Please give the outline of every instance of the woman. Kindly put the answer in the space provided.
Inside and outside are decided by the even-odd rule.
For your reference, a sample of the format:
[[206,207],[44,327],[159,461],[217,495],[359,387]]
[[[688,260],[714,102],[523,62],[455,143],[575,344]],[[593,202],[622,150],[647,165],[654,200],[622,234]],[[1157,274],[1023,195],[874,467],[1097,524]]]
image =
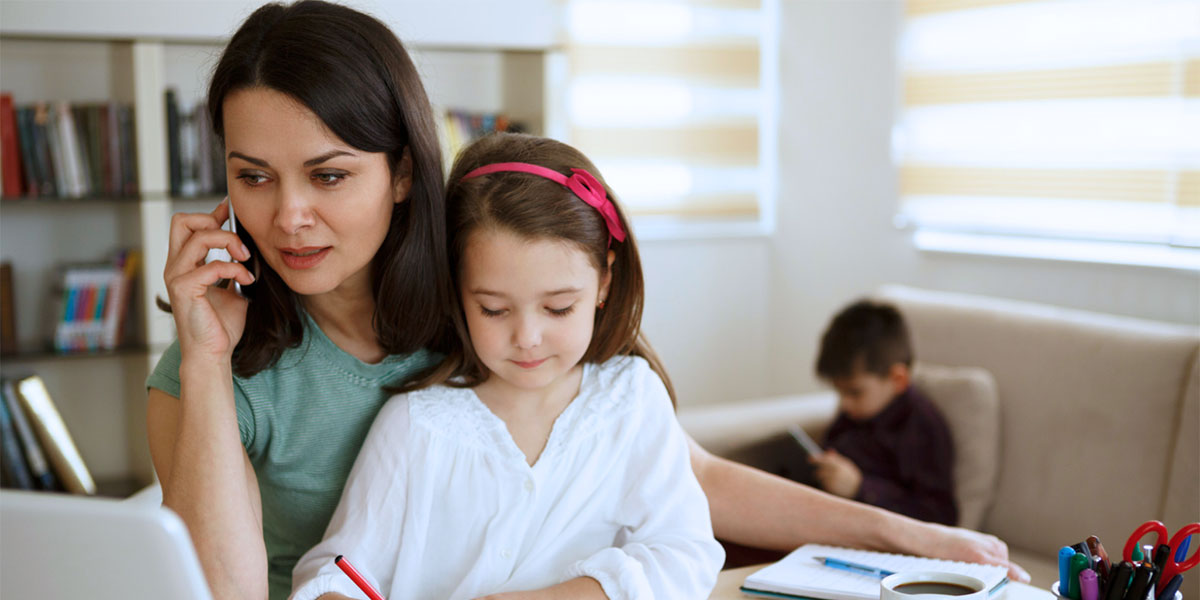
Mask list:
[[[379,21],[346,7],[311,0],[289,5],[266,5],[254,12],[232,37],[214,72],[208,95],[208,115],[224,143],[231,202],[238,217],[238,235],[219,229],[230,209],[224,202],[210,214],[181,214],[172,219],[169,253],[164,273],[178,336],[149,379],[148,440],[165,501],[187,524],[215,598],[285,598],[296,559],[320,540],[371,421],[388,396],[385,390],[431,365],[438,329],[451,303],[444,220],[442,164],[429,102],[413,64],[394,35]],[[692,466],[708,498],[717,537],[747,545],[786,550],[806,542],[821,542],[999,563],[1008,560],[1005,545],[992,536],[922,523],[834,497],[713,456],[690,441]],[[226,248],[237,262],[202,263],[209,248]],[[240,282],[246,298],[214,285],[224,278]]]

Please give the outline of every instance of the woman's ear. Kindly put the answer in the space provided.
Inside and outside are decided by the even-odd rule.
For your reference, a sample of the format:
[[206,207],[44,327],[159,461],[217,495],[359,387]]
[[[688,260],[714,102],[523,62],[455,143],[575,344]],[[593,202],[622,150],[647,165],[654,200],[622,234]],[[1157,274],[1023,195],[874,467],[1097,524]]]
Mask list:
[[400,160],[395,168],[394,179],[394,203],[398,204],[406,200],[410,191],[412,186],[413,170],[411,156],[408,146],[403,151]]
[[599,301],[602,305],[607,298],[612,279],[612,269],[615,259],[615,253],[612,249],[607,251],[607,266],[600,282],[599,293]]

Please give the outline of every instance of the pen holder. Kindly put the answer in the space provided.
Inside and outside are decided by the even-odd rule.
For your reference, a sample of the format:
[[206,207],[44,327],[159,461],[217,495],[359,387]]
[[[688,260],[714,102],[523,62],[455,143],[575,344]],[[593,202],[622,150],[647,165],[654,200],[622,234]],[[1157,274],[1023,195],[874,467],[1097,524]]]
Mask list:
[[[1060,588],[1059,590],[1060,582],[1056,580],[1049,589],[1055,595],[1057,599],[1064,600],[1071,600],[1065,595],[1060,593]],[[1155,600],[1154,591],[1153,586],[1147,593],[1146,600]],[[1173,600],[1182,600],[1182,591],[1176,591],[1175,595]]]

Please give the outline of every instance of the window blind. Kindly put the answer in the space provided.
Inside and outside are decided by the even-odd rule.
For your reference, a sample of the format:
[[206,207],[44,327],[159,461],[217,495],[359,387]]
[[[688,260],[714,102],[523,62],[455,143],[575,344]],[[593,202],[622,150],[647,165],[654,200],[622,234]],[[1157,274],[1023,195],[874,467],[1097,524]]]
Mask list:
[[900,176],[900,220],[924,231],[1028,236],[1200,247],[1200,0],[908,0],[899,49],[903,99],[893,137]]
[[655,0],[640,2],[609,0],[570,0],[566,3],[565,94],[562,111],[565,122],[561,135],[595,162],[631,214],[640,217],[693,220],[758,219],[770,183],[765,184],[773,154],[764,162],[762,131],[774,112],[765,108],[762,43],[766,26],[762,3],[757,0]]

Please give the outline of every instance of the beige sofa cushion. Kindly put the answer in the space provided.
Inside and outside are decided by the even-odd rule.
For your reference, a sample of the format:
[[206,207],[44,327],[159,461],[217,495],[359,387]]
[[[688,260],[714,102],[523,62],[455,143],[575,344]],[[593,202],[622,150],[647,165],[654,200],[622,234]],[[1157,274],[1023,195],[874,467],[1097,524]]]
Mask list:
[[1175,467],[1177,419],[1196,415],[1181,404],[1200,341],[1196,327],[1178,326],[1016,301],[889,286],[879,296],[898,305],[908,322],[918,358],[941,364],[982,366],[995,376],[1001,405],[1001,455],[995,496],[982,527],[1014,546],[1051,558],[1058,549],[1095,533],[1103,540],[1123,540],[1141,521],[1164,514],[1178,515],[1175,501],[1195,515],[1196,496],[1188,497],[1197,478],[1197,460]]
[[959,526],[978,530],[994,496],[998,471],[1000,432],[999,424],[1000,410],[996,384],[992,375],[985,369],[977,367],[952,367],[918,362],[914,367],[913,383],[929,397],[942,413],[950,430],[954,442],[955,460],[954,470],[956,498],[959,510]]

